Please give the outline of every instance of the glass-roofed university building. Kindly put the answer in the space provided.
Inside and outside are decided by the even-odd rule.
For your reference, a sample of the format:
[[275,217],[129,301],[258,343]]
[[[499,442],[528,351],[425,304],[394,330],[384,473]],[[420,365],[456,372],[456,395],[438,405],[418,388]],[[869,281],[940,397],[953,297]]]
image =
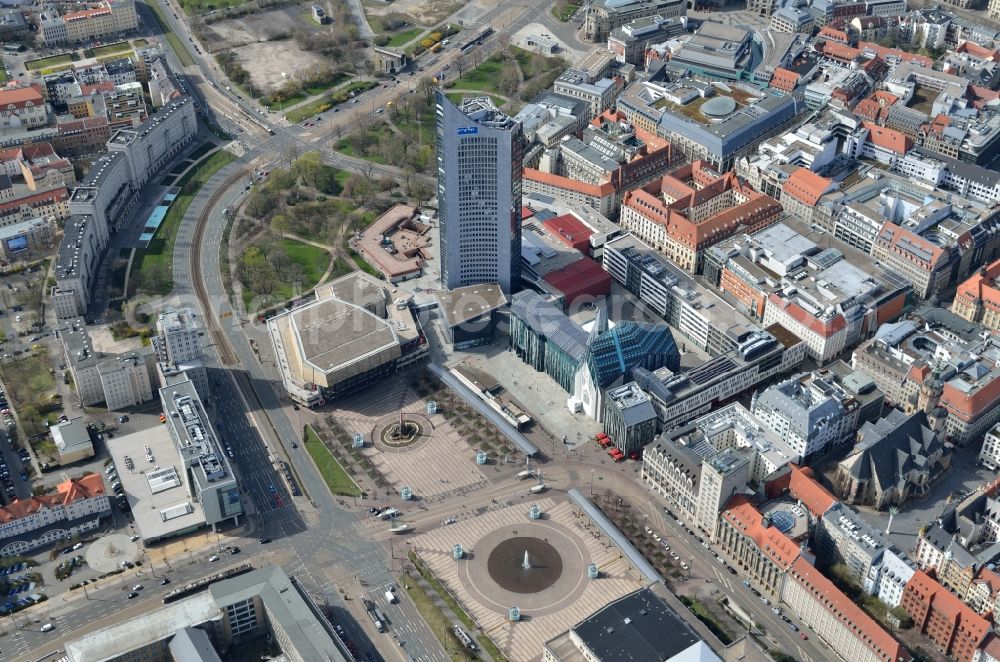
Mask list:
[[680,364],[680,353],[669,328],[665,325],[628,321],[623,321],[611,326],[608,321],[606,309],[601,307],[590,331],[585,330],[536,292],[525,290],[513,295],[511,302],[510,334],[512,347],[524,362],[547,374],[571,395],[570,405],[599,421],[603,416],[605,391],[631,381],[632,369],[641,368],[652,371],[664,367],[677,372]]

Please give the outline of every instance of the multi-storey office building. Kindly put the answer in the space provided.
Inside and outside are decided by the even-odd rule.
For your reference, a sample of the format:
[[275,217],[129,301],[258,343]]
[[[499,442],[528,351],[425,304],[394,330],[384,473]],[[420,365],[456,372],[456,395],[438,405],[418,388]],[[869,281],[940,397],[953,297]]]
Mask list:
[[440,89],[437,93],[437,144],[439,218],[441,253],[441,283],[448,289],[497,281],[506,296],[520,289],[521,233],[521,182],[523,139],[520,125],[498,109],[488,97],[467,98],[459,105],[454,105]]

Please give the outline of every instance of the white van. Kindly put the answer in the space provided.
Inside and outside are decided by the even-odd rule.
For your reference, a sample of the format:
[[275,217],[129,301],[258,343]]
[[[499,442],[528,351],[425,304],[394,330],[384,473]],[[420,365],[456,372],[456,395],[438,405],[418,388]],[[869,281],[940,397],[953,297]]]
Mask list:
[[392,591],[386,591],[385,593],[385,597],[388,603],[393,604],[397,602],[397,599],[395,595]]
[[42,625],[40,629],[41,632],[48,632],[53,630],[55,626],[51,623],[47,623],[43,625]]

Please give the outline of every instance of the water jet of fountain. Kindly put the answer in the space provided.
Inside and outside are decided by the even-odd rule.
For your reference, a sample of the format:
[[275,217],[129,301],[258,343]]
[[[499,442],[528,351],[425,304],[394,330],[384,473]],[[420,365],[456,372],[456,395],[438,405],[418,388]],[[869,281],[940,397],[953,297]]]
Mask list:
[[522,564],[522,568],[526,570],[530,569],[532,567],[530,562],[529,557],[527,550],[525,550],[524,559]]

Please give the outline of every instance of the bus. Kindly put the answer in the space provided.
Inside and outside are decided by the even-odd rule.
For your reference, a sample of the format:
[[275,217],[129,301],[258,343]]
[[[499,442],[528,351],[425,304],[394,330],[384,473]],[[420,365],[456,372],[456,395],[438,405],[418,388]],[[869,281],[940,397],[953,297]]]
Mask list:
[[442,43],[438,42],[431,46],[428,50],[432,53],[436,53],[440,51],[442,47]]

